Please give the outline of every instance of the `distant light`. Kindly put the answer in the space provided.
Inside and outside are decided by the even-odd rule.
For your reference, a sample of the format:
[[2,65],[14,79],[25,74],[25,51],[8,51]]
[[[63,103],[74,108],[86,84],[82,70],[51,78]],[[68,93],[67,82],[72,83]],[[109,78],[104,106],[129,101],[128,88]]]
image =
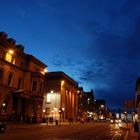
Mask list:
[[43,109],[43,113],[47,112],[45,111],[47,110]]
[[80,93],[79,89],[77,92],[78,93]]
[[6,105],[6,103],[2,103],[2,107],[5,107]]
[[52,93],[54,93],[53,89],[51,92]]
[[104,108],[104,105],[101,105],[101,108]]
[[63,112],[65,109],[66,108],[62,108]]

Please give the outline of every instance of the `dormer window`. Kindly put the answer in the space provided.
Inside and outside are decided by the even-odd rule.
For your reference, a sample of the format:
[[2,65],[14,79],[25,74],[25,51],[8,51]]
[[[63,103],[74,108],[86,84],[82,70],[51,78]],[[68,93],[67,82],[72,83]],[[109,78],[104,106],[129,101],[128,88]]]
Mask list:
[[5,57],[6,61],[7,61],[13,64],[15,64],[15,58],[13,56],[14,52],[11,48],[6,54],[6,59]]

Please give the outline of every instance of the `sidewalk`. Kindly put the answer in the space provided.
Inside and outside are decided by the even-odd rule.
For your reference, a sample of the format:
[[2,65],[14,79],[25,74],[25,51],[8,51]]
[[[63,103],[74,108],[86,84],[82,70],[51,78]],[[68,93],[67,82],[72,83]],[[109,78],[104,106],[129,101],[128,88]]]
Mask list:
[[133,128],[131,123],[130,123],[126,126],[121,126],[120,128],[127,131],[126,136],[124,140],[138,140],[138,132],[134,132],[134,126]]
[[[131,140],[138,140],[138,132],[134,132],[134,130],[135,129],[131,128],[129,133],[130,135]],[[129,139],[128,138],[128,140],[129,140]]]

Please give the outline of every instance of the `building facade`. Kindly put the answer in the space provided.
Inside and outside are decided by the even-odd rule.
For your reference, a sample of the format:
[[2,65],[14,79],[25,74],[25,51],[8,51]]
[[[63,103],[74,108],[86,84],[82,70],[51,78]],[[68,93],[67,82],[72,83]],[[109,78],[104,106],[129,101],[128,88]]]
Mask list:
[[96,114],[94,115],[97,115],[97,119],[103,120],[104,118],[105,120],[108,115],[108,112],[106,104],[106,101],[102,99],[101,100],[97,99],[99,100],[95,100],[95,104],[94,108],[95,106],[94,110]]
[[136,82],[136,98],[135,103],[137,111],[137,114],[139,116],[134,119],[137,120],[139,129],[139,137],[140,135],[140,77],[139,77]]
[[8,38],[8,35],[4,32],[0,32],[0,120],[22,121],[33,123],[31,122],[40,122],[42,119],[42,106],[43,102],[44,84],[44,80],[45,70],[47,66],[42,62],[33,56],[28,54],[24,54],[24,46],[20,45],[16,45],[16,41],[12,38]]
[[65,120],[73,119],[73,120],[77,118],[78,114],[78,83],[71,78],[69,76],[62,72],[49,72],[47,73],[46,74],[46,81],[44,98],[43,109],[44,114],[44,118],[52,118],[52,120],[67,121]]

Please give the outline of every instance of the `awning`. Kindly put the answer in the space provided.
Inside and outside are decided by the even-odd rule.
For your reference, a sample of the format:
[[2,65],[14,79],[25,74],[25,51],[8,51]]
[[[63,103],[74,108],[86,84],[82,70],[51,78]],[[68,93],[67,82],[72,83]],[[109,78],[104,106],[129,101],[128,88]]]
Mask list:
[[29,96],[30,97],[28,92],[25,91],[25,89],[18,89],[12,92],[14,93],[18,96],[25,98],[28,98],[29,100]]

